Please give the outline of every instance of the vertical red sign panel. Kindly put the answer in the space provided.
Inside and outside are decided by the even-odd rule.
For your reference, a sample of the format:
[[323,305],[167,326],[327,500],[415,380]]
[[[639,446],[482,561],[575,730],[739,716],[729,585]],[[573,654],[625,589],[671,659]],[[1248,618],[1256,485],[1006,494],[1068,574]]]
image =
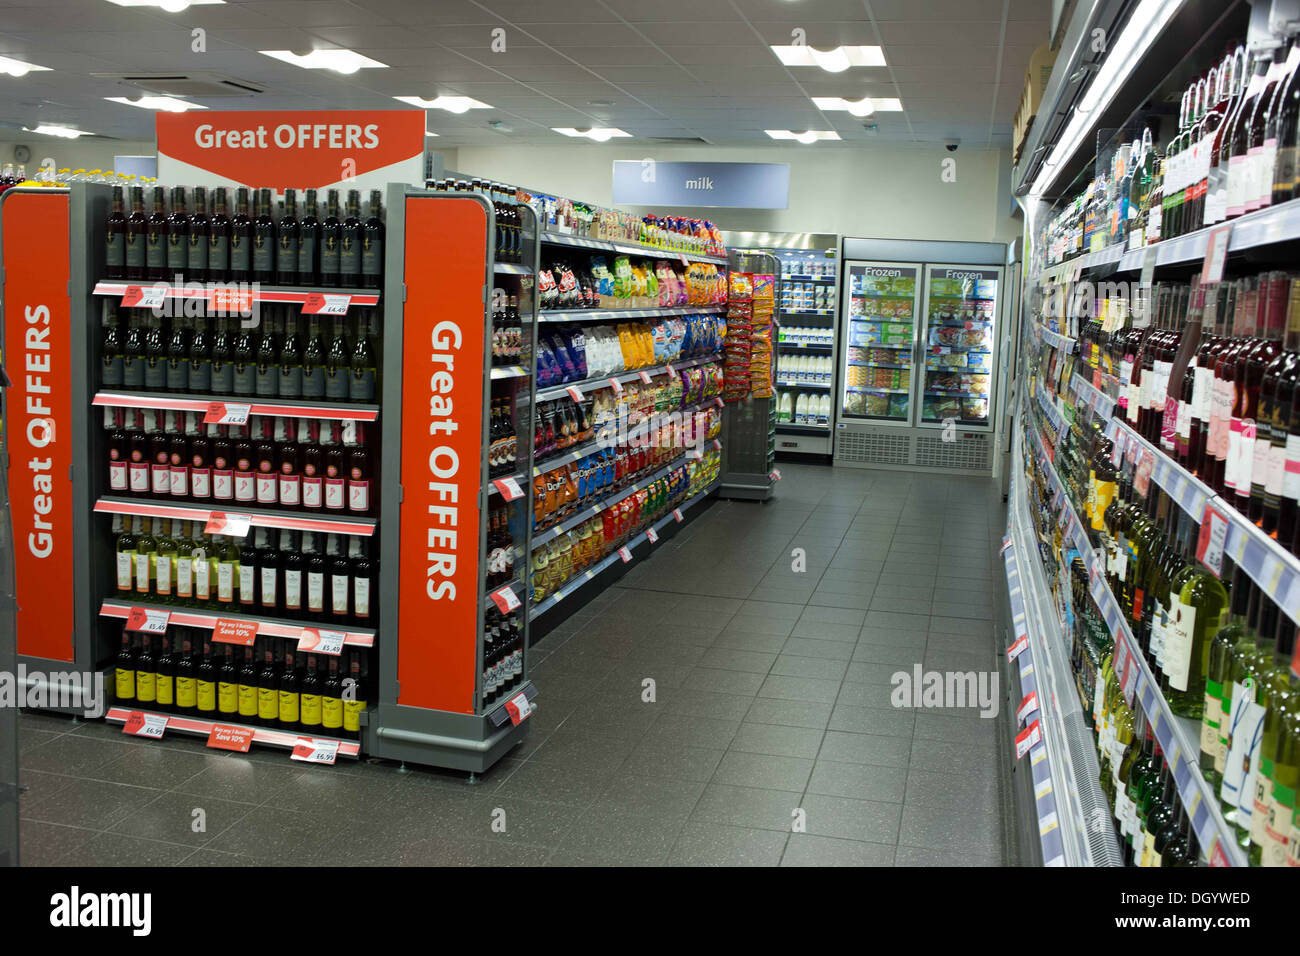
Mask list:
[[73,458],[70,398],[71,305],[68,292],[70,274],[68,193],[51,191],[47,193],[11,193],[0,206],[4,263],[4,367],[12,383],[5,396],[5,437],[10,457],[7,478],[14,541],[17,606],[17,648],[20,655],[71,662],[73,658],[73,500],[70,473]]
[[402,427],[398,653],[399,705],[473,714],[478,620],[479,548],[483,400],[487,209],[470,199],[407,198],[405,211],[406,299],[403,309]]

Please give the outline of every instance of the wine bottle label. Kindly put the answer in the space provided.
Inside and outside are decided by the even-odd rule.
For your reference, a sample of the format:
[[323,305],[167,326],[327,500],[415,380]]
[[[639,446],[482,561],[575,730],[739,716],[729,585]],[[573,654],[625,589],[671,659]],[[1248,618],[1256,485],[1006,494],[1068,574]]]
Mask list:
[[193,558],[177,556],[176,565],[176,592],[179,597],[186,598],[193,596]]
[[361,577],[353,577],[353,597],[354,613],[357,618],[368,618],[370,614],[370,579]]
[[193,468],[190,472],[190,489],[193,497],[203,499],[211,497],[211,470],[206,468]]
[[302,571],[285,570],[285,598],[286,608],[290,610],[300,610],[302,606]]
[[322,701],[320,695],[302,693],[301,698],[301,711],[300,720],[303,725],[308,727],[321,725],[322,719]]
[[321,244],[320,263],[320,271],[323,276],[332,276],[336,278],[340,271],[340,246],[337,236],[326,235]]
[[315,612],[322,612],[324,608],[324,573],[308,572],[307,577],[307,605],[309,610]]
[[274,240],[268,232],[255,234],[253,241],[252,254],[251,258],[253,271],[257,273],[269,273],[273,271]]
[[279,719],[282,723],[293,724],[299,722],[299,709],[300,697],[298,693],[287,691],[278,691],[278,707]]
[[343,727],[343,701],[339,698],[326,696],[321,698],[322,722],[322,728],[329,730],[337,730]]
[[349,378],[349,398],[353,401],[367,402],[372,400],[374,396],[374,390],[375,374],[373,369],[364,368],[362,369],[353,369]]
[[168,236],[166,248],[166,262],[168,272],[173,274],[185,271],[188,260],[188,250],[184,235],[173,233]]
[[154,495],[168,495],[170,492],[170,470],[168,465],[150,464],[151,486],[151,490]]
[[[213,498],[221,500],[230,500],[234,499],[235,483],[234,471],[226,470],[216,470],[212,471]],[[251,498],[243,500],[251,500]]]
[[1270,818],[1273,760],[1261,758],[1259,768],[1254,778],[1252,811],[1250,831],[1251,843],[1262,848],[1267,841],[1267,829]]
[[235,483],[234,481],[235,500],[243,502],[252,502],[256,500],[256,479],[252,472],[242,471],[235,473]]
[[217,566],[218,600],[224,603],[233,603],[234,597],[235,563],[227,561],[220,561]]
[[188,271],[194,275],[202,275],[207,266],[207,250],[201,236],[194,234],[187,236],[187,257],[186,266]]
[[133,563],[135,555],[134,551],[118,552],[116,556],[117,584],[118,590],[130,591],[133,581]]
[[1246,159],[1242,169],[1243,173],[1242,192],[1242,207],[1245,214],[1255,210],[1259,207],[1259,188],[1262,171],[1261,167],[1264,156],[1263,146],[1253,146],[1248,149]]
[[122,386],[123,376],[123,360],[121,355],[106,356],[102,364],[101,378],[104,388],[114,388]]
[[361,274],[369,276],[379,276],[382,271],[383,249],[383,240],[368,238],[363,238],[361,256]]
[[365,707],[364,701],[354,700],[343,700],[343,729],[353,733],[358,732],[360,727],[360,715]]
[[189,493],[189,469],[185,466],[171,466],[169,472],[169,490],[171,495],[181,497],[188,497]]
[[244,363],[235,363],[232,372],[232,391],[237,395],[245,396],[255,394],[255,368],[252,364]]
[[1267,497],[1272,500],[1271,505],[1276,508],[1277,500],[1282,494],[1285,471],[1285,445],[1273,440],[1268,443],[1264,456],[1263,470],[1264,476],[1264,490]]
[[171,559],[167,557],[162,557],[155,561],[155,573],[156,591],[160,596],[170,594],[172,585],[171,576]]
[[191,677],[176,677],[176,703],[179,708],[194,708],[197,704],[197,684],[195,679]]
[[128,468],[130,489],[132,493],[143,494],[147,493],[149,489],[149,472],[148,465],[142,462],[131,462]]
[[178,359],[169,359],[166,365],[165,376],[167,390],[182,393],[188,391],[192,388],[189,378],[189,368],[188,361],[182,357]]
[[273,473],[258,473],[256,477],[256,484],[255,489],[257,502],[261,504],[274,505],[277,501],[277,476]]
[[106,237],[106,266],[110,269],[124,270],[125,264],[125,236],[121,231],[110,230]]
[[257,365],[254,374],[254,394],[260,397],[276,397],[279,381],[279,366]]
[[343,366],[331,368],[327,366],[323,371],[325,397],[343,400],[347,399],[349,392],[349,378],[347,370]]
[[325,372],[321,366],[305,366],[301,372],[301,381],[300,388],[302,398],[319,398],[325,396]]
[[345,229],[340,250],[340,272],[346,281],[356,281],[361,273],[361,242],[357,232]]
[[296,475],[282,475],[278,478],[279,496],[279,503],[285,507],[298,507],[300,494],[300,477]]
[[330,576],[331,596],[331,605],[332,613],[339,615],[346,615],[348,610],[349,588],[349,577],[345,575],[332,575]]
[[135,671],[118,667],[115,671],[115,695],[118,700],[130,700],[135,698]]
[[1191,418],[1191,403],[1179,400],[1177,404],[1177,409],[1175,421],[1175,432],[1179,442],[1183,442],[1190,438]]
[[219,394],[230,394],[234,392],[234,367],[232,363],[214,361],[210,367],[209,380],[209,388],[212,393]]
[[155,681],[155,693],[157,703],[161,706],[172,706],[175,700],[174,693],[174,680],[171,675],[157,674]]
[[1173,616],[1161,600],[1157,598],[1152,605],[1151,624],[1148,646],[1158,665],[1161,663],[1166,643],[1167,627]]
[[211,592],[210,587],[210,581],[211,565],[205,557],[195,560],[194,568],[195,596],[198,601],[205,602],[209,600]]
[[197,680],[196,703],[198,711],[209,712],[216,710],[217,702],[217,690],[215,682]]
[[1225,457],[1224,484],[1235,491],[1238,485],[1237,478],[1240,462],[1241,434],[1241,418],[1231,417],[1229,421],[1228,432],[1227,452]]
[[1206,690],[1204,697],[1203,712],[1200,740],[1200,752],[1212,760],[1216,749],[1222,715],[1222,704],[1220,698],[1222,687],[1221,683],[1207,679]]
[[1265,831],[1267,839],[1263,848],[1261,864],[1264,866],[1277,867],[1287,866],[1293,850],[1290,844],[1293,838],[1293,823],[1295,800],[1295,789],[1275,780],[1270,801],[1269,818]]
[[275,607],[277,600],[277,569],[270,567],[262,567],[261,572],[261,600],[263,605],[267,607]]
[[153,553],[147,552],[136,554],[136,586],[137,592],[145,594],[150,593],[150,582]]
[[238,688],[236,684],[222,681],[217,683],[217,692],[218,710],[224,714],[232,714],[238,712]]
[[297,254],[297,269],[300,275],[309,277],[315,272],[316,237],[309,233],[300,236]]
[[324,482],[325,498],[325,508],[332,510],[343,510],[345,506],[345,498],[346,492],[344,478],[325,478]]
[[369,482],[365,480],[349,480],[347,483],[349,510],[361,512],[369,511]]
[[259,688],[257,690],[257,716],[264,721],[275,720],[278,716],[278,708],[277,691],[272,688]]
[[1285,450],[1285,462],[1283,468],[1282,489],[1281,493],[1283,497],[1292,500],[1300,499],[1300,435],[1288,435]]
[[146,671],[136,671],[136,698],[142,703],[152,703],[156,701],[156,676],[154,672]]
[[252,268],[251,249],[251,243],[244,237],[236,233],[232,233],[229,243],[229,263],[232,274],[246,274]]
[[301,491],[302,503],[304,507],[318,509],[322,507],[323,501],[323,482],[320,477],[314,478],[302,478]]
[[256,568],[250,565],[245,565],[241,563],[239,567],[239,590],[241,603],[248,604],[254,604],[256,600]]
[[166,254],[167,250],[161,233],[151,231],[146,235],[145,252],[145,264],[152,274],[166,269]]
[[230,246],[228,236],[218,233],[210,235],[207,256],[207,266],[210,276],[217,280],[224,278],[230,266]]
[[258,716],[258,689],[254,686],[245,685],[241,683],[238,687],[238,712],[241,717],[252,718]]
[[1253,803],[1252,750],[1257,752],[1264,709],[1255,703],[1255,683],[1253,678],[1247,677],[1244,682],[1233,682],[1230,705],[1224,716],[1221,741],[1225,750],[1219,799],[1227,806],[1238,808],[1238,825],[1244,829],[1249,826],[1249,819]]
[[278,372],[278,395],[282,398],[296,398],[302,396],[303,382],[303,369],[299,366],[280,366]]
[[1237,463],[1234,473],[1238,494],[1249,495],[1253,477],[1253,471],[1256,441],[1256,426],[1254,421],[1250,419],[1242,419],[1238,435],[1238,443],[1236,451]]

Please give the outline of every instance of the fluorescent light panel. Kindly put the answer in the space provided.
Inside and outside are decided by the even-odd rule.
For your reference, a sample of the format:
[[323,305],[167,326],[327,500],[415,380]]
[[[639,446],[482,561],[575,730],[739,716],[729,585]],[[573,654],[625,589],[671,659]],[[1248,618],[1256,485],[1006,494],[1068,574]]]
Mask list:
[[28,63],[10,58],[0,56],[0,73],[5,73],[11,76],[17,77],[21,77],[32,71],[49,71],[51,68]]
[[617,128],[593,128],[586,130],[580,130],[573,128],[552,128],[553,131],[571,137],[584,137],[599,142],[605,142],[612,138],[631,137],[631,134]]
[[24,131],[69,139],[75,139],[81,136],[88,135],[92,135],[90,133],[72,128],[52,125],[40,125],[34,128],[24,127]]
[[305,69],[328,69],[345,75],[355,73],[360,69],[387,68],[387,65],[346,49],[318,49],[301,56],[287,50],[261,50],[260,53]]
[[812,97],[813,104],[823,111],[846,111],[857,117],[864,117],[877,112],[902,111],[901,101],[897,98],[887,98],[865,97],[860,100],[855,101],[837,97]]
[[1040,197],[1052,184],[1060,167],[1075,151],[1093,126],[1094,117],[1107,107],[1134,68],[1185,0],[1142,0],[1114,42],[1097,72],[1093,77],[1064,131],[1046,159],[1030,191],[1031,196]]
[[108,0],[116,5],[126,7],[151,7],[160,8],[167,12],[182,12],[190,6],[199,5],[217,4],[224,3],[226,0]]
[[842,46],[823,51],[808,45],[796,45],[780,46],[772,45],[771,49],[785,66],[816,66],[828,72],[838,73],[854,67],[886,66],[882,48],[878,46]]
[[841,139],[836,131],[816,131],[812,130],[801,132],[797,132],[790,130],[777,130],[769,129],[765,131],[769,137],[779,140],[794,140],[806,145],[819,141],[836,141]]
[[492,109],[490,105],[469,97],[459,96],[439,96],[432,100],[414,96],[395,96],[394,99],[422,109],[438,109],[457,114],[462,114],[472,109]]
[[133,100],[125,97],[110,97],[104,98],[109,101],[140,108],[171,112],[183,112],[193,109],[207,109],[207,107],[170,97],[162,96],[143,96]]

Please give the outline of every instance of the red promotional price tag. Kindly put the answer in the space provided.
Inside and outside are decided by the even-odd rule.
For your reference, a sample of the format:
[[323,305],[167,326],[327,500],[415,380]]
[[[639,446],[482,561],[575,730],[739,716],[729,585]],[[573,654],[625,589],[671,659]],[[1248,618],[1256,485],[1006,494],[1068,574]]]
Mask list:
[[513,725],[517,725],[531,714],[532,708],[525,692],[521,692],[507,701],[505,705]]
[[129,611],[125,626],[127,630],[154,634],[165,634],[170,618],[170,611],[132,607]]
[[346,639],[346,633],[341,631],[313,628],[304,628],[300,634],[298,647],[299,651],[304,651],[335,656],[340,655]]
[[255,622],[227,619],[218,619],[214,627],[212,639],[215,642],[244,646],[253,646],[260,626]]
[[781,480],[781,474],[779,469],[773,469],[769,475],[769,479],[774,482]]
[[612,377],[607,380],[610,387],[616,395],[621,395],[623,391],[622,383],[617,379]]
[[718,396],[713,399],[717,407],[720,408],[726,407],[724,401],[720,396]]
[[250,748],[254,731],[250,728],[216,724],[212,726],[206,744],[210,748],[247,753]]
[[350,302],[350,295],[346,294],[310,293],[303,304],[302,314],[334,315],[339,316],[346,315]]
[[1093,373],[1092,384],[1096,389],[1100,390],[1103,386],[1102,376],[1100,369],[1094,369]]
[[647,540],[651,543],[658,543],[659,537],[654,528],[650,526],[646,531]]
[[240,514],[230,514],[213,510],[209,515],[205,528],[205,534],[219,534],[237,537],[243,537],[247,536],[251,523],[251,516]]
[[1232,228],[1230,224],[1212,230],[1208,238],[1201,277],[1201,284],[1216,283],[1222,280],[1224,264],[1228,250]]
[[1230,863],[1223,851],[1220,839],[1215,837],[1213,849],[1209,855],[1209,867],[1229,867]]
[[1016,758],[1020,759],[1041,741],[1041,731],[1039,721],[1035,721],[1018,734],[1015,739],[1016,751]]
[[245,425],[248,421],[251,408],[249,404],[238,403],[212,402],[207,405],[203,421],[204,424]]
[[618,554],[622,560],[623,563],[628,563],[632,561],[633,557],[632,553],[627,546],[623,546],[618,549]]
[[123,727],[123,733],[130,735],[155,739],[159,739],[163,736],[168,720],[167,715],[153,714],[146,714],[139,711],[131,711]]
[[507,586],[499,589],[491,593],[491,599],[503,613],[508,613],[513,611],[520,606],[520,602],[518,598],[511,587]]
[[584,396],[581,390],[576,386],[567,386],[566,391],[571,399],[576,403],[580,403],[584,400]]
[[254,298],[252,291],[248,289],[228,288],[215,288],[208,291],[207,295],[209,308],[227,315],[236,314],[251,315]]
[[1028,636],[1025,635],[1018,638],[1011,646],[1007,648],[1006,653],[1008,662],[1014,661],[1029,645]]
[[298,738],[291,752],[291,759],[306,762],[329,765],[335,764],[338,751],[338,742],[333,740],[310,738]]
[[169,287],[165,285],[157,285],[146,288],[138,285],[128,285],[120,302],[123,307],[127,307],[157,309],[161,308],[166,297]]
[[1227,518],[1211,504],[1207,503],[1200,529],[1196,551],[1197,559],[1216,576],[1221,576],[1222,564],[1228,528]]
[[666,364],[666,372],[669,377],[676,377],[676,372],[672,364]]
[[513,476],[494,480],[493,483],[506,501],[512,501],[523,496],[523,492]]
[[1025,696],[1017,710],[1017,719],[1018,723],[1023,723],[1027,716],[1039,710],[1038,700],[1036,691],[1032,691]]
[[672,513],[674,518],[677,523],[681,523],[684,519],[680,509],[674,509]]
[[641,382],[647,385],[651,383],[651,377],[647,371],[642,370],[638,372]]

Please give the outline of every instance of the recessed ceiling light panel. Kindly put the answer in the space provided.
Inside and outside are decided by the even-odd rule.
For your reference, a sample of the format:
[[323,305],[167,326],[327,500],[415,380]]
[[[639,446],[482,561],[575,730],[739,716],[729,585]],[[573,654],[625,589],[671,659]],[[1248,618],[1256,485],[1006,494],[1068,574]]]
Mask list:
[[90,133],[72,128],[52,125],[38,125],[40,126],[30,128],[25,126],[24,131],[40,134],[69,139],[75,139],[81,136],[88,135],[92,135]]
[[287,50],[259,50],[263,54],[305,69],[326,69],[346,75],[354,73],[361,69],[387,68],[387,64],[382,63],[346,49],[318,49],[301,56]]
[[834,131],[827,131],[811,130],[800,132],[789,130],[777,130],[769,129],[765,131],[769,137],[779,140],[793,140],[806,145],[821,141],[840,141],[840,135]]
[[580,130],[573,128],[552,128],[553,131],[571,137],[585,137],[597,142],[605,142],[612,138],[618,138],[631,137],[631,134],[617,128],[593,128],[585,130]]
[[183,112],[194,109],[207,109],[207,107],[171,97],[161,96],[143,96],[136,99],[132,99],[125,97],[110,97],[104,98],[109,101],[140,108],[171,112]]
[[823,51],[808,45],[771,46],[771,48],[785,66],[816,66],[828,72],[838,73],[853,67],[877,67],[886,65],[881,46],[842,46]]
[[902,111],[901,101],[896,98],[887,98],[865,97],[857,101],[836,97],[812,97],[813,104],[823,111],[846,111],[857,117],[865,117],[877,112]]
[[0,56],[0,73],[5,73],[14,77],[21,77],[32,71],[49,71],[50,68],[33,64],[10,58]]
[[226,0],[108,0],[116,5],[126,7],[150,7],[159,8],[167,12],[182,12],[191,6],[198,5],[221,4]]
[[416,96],[395,96],[394,99],[422,109],[438,109],[457,114],[462,114],[472,109],[492,109],[490,105],[469,97],[459,96],[439,96],[433,99],[426,99]]

